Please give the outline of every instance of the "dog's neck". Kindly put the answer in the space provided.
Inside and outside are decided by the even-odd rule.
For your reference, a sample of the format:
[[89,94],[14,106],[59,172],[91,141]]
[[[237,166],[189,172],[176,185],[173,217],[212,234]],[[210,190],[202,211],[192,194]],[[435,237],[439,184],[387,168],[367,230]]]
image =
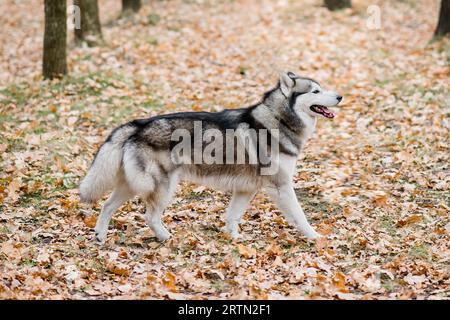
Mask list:
[[303,111],[301,111],[297,114],[302,121],[304,125],[304,129],[301,132],[301,136],[300,138],[305,141],[304,142],[312,136],[315,130],[317,122],[317,117],[314,117]]

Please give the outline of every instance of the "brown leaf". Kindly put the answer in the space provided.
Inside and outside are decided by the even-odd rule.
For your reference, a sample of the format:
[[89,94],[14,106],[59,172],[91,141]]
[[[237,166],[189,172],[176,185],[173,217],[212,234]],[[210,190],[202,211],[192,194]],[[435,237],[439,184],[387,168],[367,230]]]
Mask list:
[[129,276],[131,272],[130,271],[127,267],[123,266],[119,266],[111,263],[107,266],[107,270],[112,273],[117,275],[127,277]]
[[92,215],[85,217],[83,220],[86,226],[90,228],[94,228],[96,224],[97,218],[95,215]]
[[334,275],[333,279],[333,283],[336,288],[340,291],[346,293],[344,292],[348,292],[348,290],[345,285],[345,282],[346,278],[344,274],[340,272],[336,272]]
[[17,202],[20,197],[19,193],[21,186],[22,188],[22,183],[21,178],[15,178],[9,183],[8,188],[8,197],[11,201],[12,203]]
[[405,219],[401,220],[397,222],[397,226],[402,227],[419,222],[422,220],[422,216],[415,214]]
[[237,249],[238,247],[238,251],[243,257],[248,259],[253,257],[256,256],[256,250],[252,248],[246,246],[242,244],[238,244]]
[[267,254],[270,256],[278,256],[282,254],[282,250],[281,249],[277,244],[273,243],[268,247],[267,252]]
[[178,288],[176,286],[176,278],[174,274],[172,272],[168,271],[162,279],[162,282],[165,287],[170,291],[175,293],[178,292]]

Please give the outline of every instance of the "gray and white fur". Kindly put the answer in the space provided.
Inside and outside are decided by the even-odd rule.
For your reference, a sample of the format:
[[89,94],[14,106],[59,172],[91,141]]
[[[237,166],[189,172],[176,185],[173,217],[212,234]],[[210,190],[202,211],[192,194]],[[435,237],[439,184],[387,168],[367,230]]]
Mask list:
[[[80,186],[80,193],[82,201],[91,203],[97,201],[109,190],[113,190],[102,209],[95,228],[96,239],[100,244],[105,242],[109,223],[113,214],[124,202],[137,195],[141,197],[146,205],[145,221],[153,230],[159,242],[166,240],[171,236],[160,218],[168,205],[179,181],[186,180],[224,190],[232,191],[232,198],[226,213],[226,223],[225,230],[234,238],[239,236],[238,224],[248,205],[257,191],[263,188],[288,220],[306,237],[312,239],[320,236],[308,222],[304,212],[297,199],[293,186],[293,178],[299,153],[309,137],[314,133],[317,117],[334,118],[334,113],[327,108],[337,106],[342,99],[337,93],[323,90],[317,81],[288,72],[281,74],[279,82],[275,88],[265,93],[261,102],[247,108],[226,110],[214,113],[204,112],[190,112],[162,115],[146,119],[134,120],[115,129],[99,149],[87,174]],[[174,162],[171,153],[176,144],[171,137],[175,130],[184,129],[193,133],[195,121],[202,121],[202,130],[215,129],[224,133],[228,129],[244,128],[278,130],[279,134],[277,140],[280,157],[269,159],[273,162],[278,161],[278,171],[271,175],[261,175],[261,162],[254,164],[182,164]],[[262,146],[262,140],[256,144],[271,150],[271,145]],[[200,148],[204,148],[205,144],[200,144]]]

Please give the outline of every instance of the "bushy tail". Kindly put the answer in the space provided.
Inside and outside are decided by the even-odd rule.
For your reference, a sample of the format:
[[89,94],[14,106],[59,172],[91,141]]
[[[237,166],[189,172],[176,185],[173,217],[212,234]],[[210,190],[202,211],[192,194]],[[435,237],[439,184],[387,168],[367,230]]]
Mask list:
[[122,163],[123,151],[123,146],[126,140],[135,132],[135,128],[130,125],[124,125],[114,131],[100,148],[87,174],[80,184],[80,196],[82,201],[88,203],[92,203],[98,200],[109,190],[115,186]]

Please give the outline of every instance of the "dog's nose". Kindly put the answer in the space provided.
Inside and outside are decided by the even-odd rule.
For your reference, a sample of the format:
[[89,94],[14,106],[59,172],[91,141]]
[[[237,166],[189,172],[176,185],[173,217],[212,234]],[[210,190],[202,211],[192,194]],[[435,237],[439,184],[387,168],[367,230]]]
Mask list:
[[339,95],[335,98],[340,102],[343,98],[343,97]]

